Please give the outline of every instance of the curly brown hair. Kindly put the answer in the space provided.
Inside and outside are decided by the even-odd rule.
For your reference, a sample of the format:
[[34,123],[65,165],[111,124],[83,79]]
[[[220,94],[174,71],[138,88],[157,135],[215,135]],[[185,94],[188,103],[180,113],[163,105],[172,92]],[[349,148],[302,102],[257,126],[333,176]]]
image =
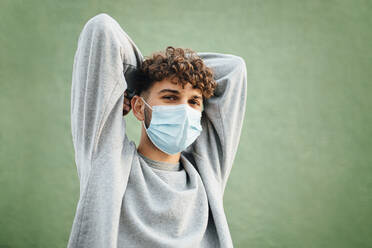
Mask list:
[[183,89],[186,83],[191,83],[193,88],[197,88],[201,90],[203,98],[209,99],[213,94],[217,84],[213,77],[214,73],[212,69],[206,66],[201,58],[192,50],[188,48],[175,48],[169,45],[164,51],[156,52],[149,57],[145,57],[145,59],[137,70],[136,81],[134,86],[136,94],[140,96],[141,92],[145,92],[152,86],[154,82],[161,81],[166,78],[168,78],[175,83],[181,83]]

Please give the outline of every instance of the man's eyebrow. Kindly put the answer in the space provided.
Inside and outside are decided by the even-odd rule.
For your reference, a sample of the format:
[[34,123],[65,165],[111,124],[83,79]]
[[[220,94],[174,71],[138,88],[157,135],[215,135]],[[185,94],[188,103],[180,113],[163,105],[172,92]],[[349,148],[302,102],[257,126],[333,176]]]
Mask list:
[[[163,93],[168,92],[176,94],[180,94],[181,93],[177,90],[169,89],[163,89],[159,91],[158,94],[162,94]],[[195,99],[202,99],[202,97],[198,95],[193,95],[192,98]]]
[[181,93],[177,90],[167,89],[163,89],[159,91],[158,94],[165,93],[163,92],[168,92],[178,94],[179,94]]

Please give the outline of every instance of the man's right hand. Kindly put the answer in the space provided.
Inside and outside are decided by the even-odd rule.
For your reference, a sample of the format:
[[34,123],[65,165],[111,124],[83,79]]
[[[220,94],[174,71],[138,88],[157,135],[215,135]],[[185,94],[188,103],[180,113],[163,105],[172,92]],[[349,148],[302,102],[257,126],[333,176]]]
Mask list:
[[123,112],[123,116],[124,116],[130,112],[131,108],[131,104],[129,98],[127,96],[127,91],[125,91],[124,94]]

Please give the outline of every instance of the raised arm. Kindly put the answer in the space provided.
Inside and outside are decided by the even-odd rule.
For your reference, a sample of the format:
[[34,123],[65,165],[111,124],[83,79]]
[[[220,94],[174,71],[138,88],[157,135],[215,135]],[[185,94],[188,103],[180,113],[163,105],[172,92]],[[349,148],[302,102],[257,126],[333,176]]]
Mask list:
[[79,36],[77,48],[74,58],[71,94],[71,128],[73,141],[75,152],[75,160],[77,165],[80,181],[84,180],[90,169],[91,161],[97,156],[99,152],[104,152],[104,149],[119,149],[125,138],[125,121],[123,117],[123,107],[124,93],[128,86],[124,74],[130,67],[137,66],[143,58],[140,52],[133,42],[114,19],[105,13],[101,13],[88,20]]
[[215,167],[211,168],[215,176],[220,183],[222,192],[224,191],[235,157],[240,139],[245,112],[247,93],[247,85],[246,64],[242,57],[228,54],[210,53],[198,53],[208,67],[213,69],[217,86],[212,97],[204,101],[204,112],[201,120],[203,129],[202,133],[192,145],[193,153],[208,164],[211,164]]

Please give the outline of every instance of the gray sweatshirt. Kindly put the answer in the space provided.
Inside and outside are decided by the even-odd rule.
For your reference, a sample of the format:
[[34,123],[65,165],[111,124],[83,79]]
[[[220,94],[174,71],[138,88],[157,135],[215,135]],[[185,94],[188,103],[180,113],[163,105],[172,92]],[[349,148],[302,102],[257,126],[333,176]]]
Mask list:
[[198,53],[208,67],[214,70],[217,87],[213,96],[204,100],[204,109],[201,120],[203,130],[194,143],[182,151],[179,163],[173,164],[151,160],[138,152],[134,141],[128,139],[126,132],[126,121],[123,112],[124,93],[129,85],[125,72],[143,62],[143,57],[139,49],[116,21],[109,15],[101,13],[88,20],[79,36],[77,48],[74,58],[71,94],[71,128],[78,176],[80,183],[80,194],[67,248],[83,247],[92,248],[140,247],[233,247],[230,233],[223,206],[223,195],[239,143],[245,112],[247,87],[245,62],[240,56],[207,52]]

